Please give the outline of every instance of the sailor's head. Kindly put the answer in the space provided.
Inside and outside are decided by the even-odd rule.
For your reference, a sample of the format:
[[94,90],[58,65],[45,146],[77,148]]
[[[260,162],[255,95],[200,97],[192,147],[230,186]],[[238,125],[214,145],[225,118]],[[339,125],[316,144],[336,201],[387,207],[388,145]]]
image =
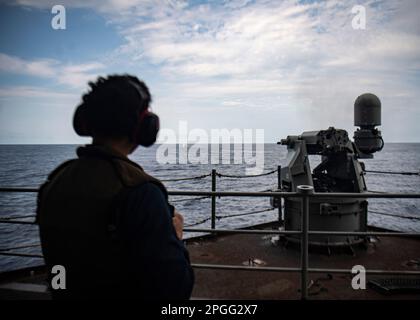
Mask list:
[[82,98],[82,102],[76,109],[73,120],[73,126],[77,134],[81,136],[90,136],[96,139],[125,139],[134,145],[150,146],[155,142],[159,128],[159,118],[149,110],[152,98],[148,88],[145,83],[134,76],[125,74],[123,75],[111,75],[105,78],[99,76],[96,82],[89,82],[90,89],[88,93],[84,94]]

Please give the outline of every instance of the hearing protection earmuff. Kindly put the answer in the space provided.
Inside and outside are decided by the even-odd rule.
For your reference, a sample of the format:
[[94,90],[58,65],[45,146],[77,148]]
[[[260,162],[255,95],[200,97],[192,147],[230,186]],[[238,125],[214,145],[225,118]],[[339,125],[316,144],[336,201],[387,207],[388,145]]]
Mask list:
[[[148,109],[148,105],[146,108],[139,113],[139,118],[134,130],[133,135],[133,140],[137,143],[143,146],[148,147],[155,143],[160,126],[159,117]],[[141,86],[136,83],[132,81],[128,81],[132,87],[136,90],[140,97],[142,101],[147,101],[148,99],[147,95],[141,87]]]
[[[144,109],[138,111],[138,119],[133,131],[132,140],[137,144],[148,147],[154,144],[156,140],[160,125],[158,116],[152,112],[148,110],[148,106]],[[73,127],[76,133],[80,136],[92,136],[87,119],[87,106],[83,103],[77,107],[73,119]],[[139,85],[132,81],[128,80],[128,83],[136,90],[142,102],[149,100],[146,93],[144,91]]]
[[76,133],[80,136],[86,137],[87,136],[91,136],[91,133],[88,127],[86,114],[87,112],[87,108],[84,103],[81,103],[76,109],[73,118],[73,127]]

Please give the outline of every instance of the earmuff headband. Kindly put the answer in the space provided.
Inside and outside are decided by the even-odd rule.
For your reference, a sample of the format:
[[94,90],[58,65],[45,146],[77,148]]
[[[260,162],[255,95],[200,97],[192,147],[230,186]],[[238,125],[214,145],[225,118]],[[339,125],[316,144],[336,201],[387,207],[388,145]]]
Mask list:
[[[133,133],[133,140],[143,146],[147,147],[152,145],[156,140],[159,129],[159,120],[158,116],[148,110],[148,105],[145,109],[140,112],[138,122]],[[146,101],[150,100],[148,95],[141,86],[136,83],[132,81],[128,80],[132,87],[136,89],[142,101]]]
[[[159,117],[148,110],[148,105],[144,109],[139,112],[137,123],[134,129],[132,139],[137,143],[146,147],[151,146],[156,140],[159,129]],[[73,126],[77,134],[81,136],[91,136],[93,132],[90,132],[89,123],[87,122],[86,111],[86,107],[83,103],[76,108],[73,120]],[[133,81],[127,79],[127,81],[137,92],[141,100],[146,102],[150,101],[149,94],[139,85]]]

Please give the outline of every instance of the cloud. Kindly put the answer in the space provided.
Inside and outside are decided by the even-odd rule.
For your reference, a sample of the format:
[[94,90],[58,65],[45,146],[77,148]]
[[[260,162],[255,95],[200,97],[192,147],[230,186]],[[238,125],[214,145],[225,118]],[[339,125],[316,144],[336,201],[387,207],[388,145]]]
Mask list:
[[[125,16],[133,14],[140,15],[148,15],[149,11],[153,10],[153,7],[160,6],[166,6],[169,8],[175,8],[182,9],[185,5],[187,1],[173,0],[91,0],[87,1],[81,0],[69,0],[62,3],[66,8],[93,9],[98,12],[105,15],[111,14],[115,16],[115,19],[124,19]],[[51,10],[52,7],[58,3],[54,0],[5,0],[4,2],[12,5],[16,5],[30,8],[47,9]]]
[[85,87],[88,80],[92,80],[96,78],[97,72],[105,68],[104,64],[97,62],[91,62],[79,64],[65,64],[59,61],[50,59],[46,59],[26,60],[21,58],[0,53],[0,72],[18,74],[43,78],[53,79],[57,81],[57,83],[75,88],[80,88]]
[[[289,122],[300,123],[311,130],[332,125],[351,128],[354,99],[363,92],[374,92],[381,98],[384,108],[384,123],[392,122],[391,114],[400,108],[416,108],[420,99],[418,88],[420,81],[420,21],[415,13],[420,9],[418,2],[414,0],[363,1],[358,4],[365,5],[367,16],[366,30],[353,30],[352,25],[352,2],[334,1],[304,3],[287,1],[240,1],[220,3],[191,4],[182,10],[163,6],[147,10],[149,16],[133,19],[121,32],[127,42],[119,49],[119,53],[127,58],[136,57],[136,63],[154,65],[169,89],[163,94],[172,96],[172,100],[183,99],[183,105],[200,105],[204,99],[214,102],[212,107],[237,108],[240,100],[243,106],[253,105],[260,110],[274,111],[276,105],[279,119],[285,105],[293,106],[297,111]],[[406,122],[411,123],[417,116],[414,112],[413,117],[407,116]]]
[[[251,3],[240,1],[241,5],[228,5],[231,11],[222,6],[214,6],[207,4],[191,6],[184,10],[174,9],[167,13],[168,9],[158,8],[145,20],[140,19],[122,31],[127,43],[119,50],[126,55],[138,56],[142,60],[159,66],[161,73],[167,77],[200,77],[204,80],[217,77],[234,78],[260,78],[268,80],[276,79],[285,82],[295,82],[306,76],[312,76],[320,71],[334,75],[339,71],[367,70],[394,72],[396,67],[400,73],[409,70],[419,71],[420,35],[406,30],[402,31],[394,28],[394,20],[398,20],[398,1],[389,1],[379,6],[373,6],[376,2],[366,1],[368,30],[354,30],[350,27],[353,16],[351,12],[352,5],[333,1],[298,4],[294,1]],[[415,30],[420,23],[413,19],[409,22]],[[372,58],[379,63],[373,64]],[[385,24],[383,19],[390,19]]]
[[79,98],[77,95],[66,92],[59,92],[44,88],[40,87],[28,86],[9,86],[5,87],[0,87],[0,99],[11,98],[15,97],[26,98],[34,98],[51,99],[55,99],[63,101],[64,100],[74,100],[75,98]]
[[[216,107],[230,109],[254,105],[261,110],[265,108],[280,118],[286,104],[297,111],[289,114],[289,123],[297,124],[302,122],[312,129],[322,126],[351,124],[353,101],[359,94],[370,91],[379,95],[385,108],[395,110],[408,106],[414,111],[420,99],[420,21],[417,13],[420,8],[418,0],[369,0],[356,2],[366,8],[367,30],[352,30],[353,2],[333,0],[325,1],[268,0],[254,1],[243,0],[202,2],[166,0],[106,0],[80,1],[66,1],[65,7],[93,9],[118,28],[124,43],[108,55],[108,61],[89,62],[79,65],[69,65],[47,59],[28,61],[4,55],[0,56],[0,69],[9,72],[16,72],[56,79],[60,83],[75,86],[86,83],[87,79],[110,65],[116,68],[122,65],[132,67],[133,72],[149,71],[155,80],[155,103],[163,102],[192,110],[198,106],[204,107],[212,104]],[[41,0],[35,1],[19,0],[12,3],[46,9],[53,7],[54,1]],[[415,111],[406,115],[407,120],[417,119]]]
[[53,60],[45,59],[33,61],[26,61],[17,57],[10,56],[2,53],[0,53],[0,71],[5,72],[23,74],[34,76],[43,77],[53,77],[55,74],[54,68],[57,64],[57,62]]
[[[380,68],[389,71],[394,70],[395,66],[418,69],[418,63],[420,47],[419,22],[416,15],[410,13],[419,8],[416,0],[361,1],[367,9],[367,30],[353,30],[350,25],[354,15],[351,11],[353,3],[338,1],[313,2],[303,3],[294,0],[276,1],[254,1],[240,0],[202,3],[190,1],[160,0],[103,0],[84,1],[75,0],[66,2],[66,8],[91,8],[103,15],[112,23],[117,24],[126,43],[114,51],[118,59],[155,65],[164,76],[187,76],[209,78],[221,76],[229,78],[239,77],[272,79],[273,74],[280,74],[284,81],[293,81],[320,69],[333,73],[339,68],[372,68],[372,57],[381,63]],[[40,8],[50,8],[55,1],[43,0],[17,0],[12,3]]]

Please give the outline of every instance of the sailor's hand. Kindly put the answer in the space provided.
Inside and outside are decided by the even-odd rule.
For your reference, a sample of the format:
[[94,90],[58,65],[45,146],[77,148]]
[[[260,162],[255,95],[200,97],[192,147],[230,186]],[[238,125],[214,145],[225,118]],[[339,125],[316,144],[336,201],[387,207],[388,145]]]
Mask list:
[[174,213],[174,217],[172,218],[174,227],[178,238],[180,240],[182,240],[183,234],[183,229],[184,219],[182,215],[176,211]]

